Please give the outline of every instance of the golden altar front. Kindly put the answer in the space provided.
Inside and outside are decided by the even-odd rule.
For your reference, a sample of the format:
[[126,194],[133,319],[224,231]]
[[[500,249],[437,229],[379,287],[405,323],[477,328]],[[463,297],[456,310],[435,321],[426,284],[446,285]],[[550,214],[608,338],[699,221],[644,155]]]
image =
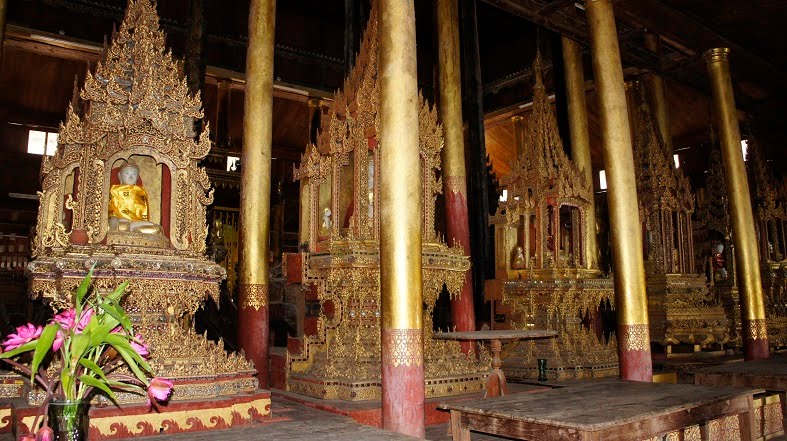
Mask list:
[[[320,305],[317,329],[314,334],[304,336],[298,349],[287,351],[287,391],[324,399],[360,400],[380,399],[381,394],[380,262],[379,145],[379,43],[377,11],[374,5],[355,66],[322,119],[317,145],[309,145],[294,176],[301,181],[301,235],[308,243],[308,251],[303,253],[301,273],[304,288],[315,293]],[[470,262],[458,245],[447,246],[435,231],[435,200],[442,190],[440,154],[443,144],[442,128],[437,122],[437,110],[421,98],[419,128],[423,208],[423,296],[424,342],[423,353],[427,397],[454,395],[481,391],[491,361],[484,352],[478,361],[473,354],[464,355],[458,342],[433,339],[432,313],[438,297],[445,287],[451,296],[459,295]]]
[[587,249],[588,235],[595,234],[595,220],[587,217],[588,208],[594,203],[592,191],[582,172],[565,154],[555,118],[543,83],[541,57],[537,54],[533,69],[535,79],[533,105],[520,139],[516,139],[518,155],[510,174],[502,178],[501,187],[506,195],[489,221],[495,230],[495,256],[496,278],[487,295],[496,310],[506,311],[505,326],[520,329],[545,329],[559,331],[558,338],[513,343],[503,350],[508,354],[503,364],[507,377],[517,379],[533,379],[538,377],[537,358],[546,359],[548,379],[591,378],[618,375],[616,339],[601,332],[602,312],[614,308],[614,291],[612,279],[605,277],[598,268],[596,255]]
[[673,158],[668,155],[661,136],[655,128],[653,117],[644,95],[644,90],[638,82],[633,84],[637,98],[635,123],[634,156],[640,216],[643,232],[643,250],[646,272],[651,342],[664,346],[668,354],[672,353],[672,345],[689,344],[696,351],[726,344],[731,341],[733,330],[720,302],[709,292],[704,275],[697,273],[695,269],[692,215],[694,208],[694,198],[689,182],[680,169],[675,167]]
[[[205,170],[198,164],[211,149],[207,126],[197,135],[194,124],[203,117],[201,97],[190,95],[179,65],[165,49],[165,35],[158,27],[158,16],[151,0],[130,0],[124,19],[94,70],[88,73],[84,84],[69,106],[65,121],[60,128],[56,155],[42,159],[42,187],[32,260],[28,266],[30,296],[47,298],[55,308],[71,305],[71,294],[90,268],[95,268],[92,286],[100,292],[113,291],[122,281],[130,282],[122,303],[135,327],[150,347],[150,363],[157,376],[173,379],[175,386],[170,405],[158,415],[133,411],[147,401],[145,396],[121,392],[117,394],[123,417],[91,417],[91,439],[225,427],[247,422],[269,414],[270,399],[267,391],[260,393],[253,366],[240,354],[227,354],[221,341],[214,343],[194,332],[189,319],[208,295],[218,302],[219,286],[226,270],[206,258],[206,206],[212,203],[212,192]],[[33,390],[28,397],[31,402],[41,401],[43,393]],[[97,404],[109,404],[103,396],[95,397]],[[190,413],[196,399],[200,410]]]

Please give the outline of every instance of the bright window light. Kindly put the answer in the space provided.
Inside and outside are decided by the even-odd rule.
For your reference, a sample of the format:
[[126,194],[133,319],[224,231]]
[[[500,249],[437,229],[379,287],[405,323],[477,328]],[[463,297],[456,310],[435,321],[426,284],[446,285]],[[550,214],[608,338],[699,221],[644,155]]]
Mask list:
[[29,131],[27,152],[31,154],[53,156],[57,150],[58,138],[58,134],[53,132],[49,132],[34,130]]
[[500,202],[506,202],[508,199],[508,194],[507,189],[503,189],[502,193],[499,199]]
[[748,141],[744,139],[742,141],[741,139],[741,144],[742,154],[745,162],[748,158],[747,159],[748,145]]
[[240,157],[231,156],[227,156],[227,171],[238,171],[239,169],[240,161]]
[[607,188],[607,184],[605,170],[600,170],[599,173],[599,186],[600,190],[606,190]]
[[676,169],[680,167],[680,163],[679,156],[678,154],[674,154],[673,156],[675,167]]

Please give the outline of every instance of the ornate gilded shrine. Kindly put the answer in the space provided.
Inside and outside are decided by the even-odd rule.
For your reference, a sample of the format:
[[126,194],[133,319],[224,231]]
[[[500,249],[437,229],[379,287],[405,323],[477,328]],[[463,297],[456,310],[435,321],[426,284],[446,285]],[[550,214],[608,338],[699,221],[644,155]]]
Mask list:
[[739,294],[736,278],[734,251],[728,205],[726,184],[720,148],[711,130],[711,143],[704,189],[697,191],[697,209],[694,215],[693,232],[695,243],[695,265],[705,276],[712,296],[719,300],[723,306],[730,324],[730,339],[728,345],[742,346]]
[[746,161],[748,179],[751,191],[756,230],[759,242],[762,281],[765,298],[765,305],[769,344],[774,347],[787,347],[787,248],[787,193],[783,187],[778,185],[767,162],[761,147],[755,138],[749,138],[748,143]]
[[[325,399],[362,400],[381,398],[380,262],[379,145],[379,43],[377,9],[374,5],[362,42],[361,51],[342,91],[336,93],[334,101],[323,117],[316,145],[309,145],[294,178],[302,182],[302,236],[308,239],[308,251],[302,254],[302,281],[304,288],[315,294],[320,306],[316,332],[304,336],[299,349],[287,351],[287,389],[292,392]],[[419,123],[423,201],[423,233],[424,364],[427,396],[444,396],[480,391],[489,366],[489,358],[483,355],[480,360],[462,353],[459,343],[433,339],[432,311],[444,285],[452,296],[459,294],[470,261],[459,246],[447,246],[435,232],[435,200],[442,189],[440,155],[443,144],[442,128],[437,122],[437,110],[421,98]]]
[[682,344],[694,345],[694,349],[707,348],[714,344],[727,344],[731,338],[730,324],[720,303],[708,291],[704,276],[695,272],[692,214],[694,210],[694,197],[688,180],[679,169],[675,168],[673,158],[668,156],[661,136],[656,129],[641,85],[636,83],[638,100],[634,146],[634,156],[641,221],[643,229],[644,260],[646,270],[651,341],[666,347],[669,354],[673,345]]
[[495,229],[495,247],[496,285],[500,287],[500,293],[492,292],[491,299],[499,310],[498,301],[509,308],[506,325],[521,329],[546,329],[560,331],[556,339],[524,341],[511,350],[503,365],[508,378],[537,378],[537,358],[547,359],[547,376],[552,379],[585,378],[617,375],[618,368],[615,337],[606,338],[600,331],[600,310],[613,307],[614,293],[612,280],[603,276],[597,265],[597,257],[587,252],[585,246],[589,234],[595,234],[595,219],[589,219],[586,214],[589,206],[594,203],[592,191],[580,169],[566,156],[542,79],[542,64],[539,52],[533,66],[535,81],[532,111],[517,143],[523,143],[511,172],[501,180],[501,186],[507,197],[499,203],[497,211],[489,220]]
[[[200,97],[189,95],[180,66],[165,49],[165,34],[159,30],[155,6],[148,0],[130,0],[124,19],[94,71],[88,73],[82,89],[69,106],[65,122],[60,127],[57,154],[43,159],[41,174],[43,180],[33,253],[34,259],[29,265],[29,294],[50,299],[55,306],[70,304],[70,294],[91,267],[95,267],[94,286],[100,290],[112,290],[123,281],[130,281],[124,306],[151,349],[151,364],[158,375],[175,381],[174,402],[199,399],[204,410],[197,414],[166,417],[173,421],[166,429],[228,426],[268,414],[269,398],[257,396],[258,385],[253,367],[242,355],[226,353],[222,343],[215,344],[194,333],[184,318],[197,310],[205,296],[217,297],[225,271],[206,257],[206,205],[212,203],[212,192],[205,170],[198,164],[211,150],[207,126],[197,138],[194,123],[203,117]],[[118,422],[124,429],[114,428],[110,433],[141,434],[148,416],[141,414]],[[118,393],[120,403],[145,403],[146,397]],[[235,417],[229,411],[228,397],[247,397],[234,405]],[[31,400],[42,398],[34,393]]]

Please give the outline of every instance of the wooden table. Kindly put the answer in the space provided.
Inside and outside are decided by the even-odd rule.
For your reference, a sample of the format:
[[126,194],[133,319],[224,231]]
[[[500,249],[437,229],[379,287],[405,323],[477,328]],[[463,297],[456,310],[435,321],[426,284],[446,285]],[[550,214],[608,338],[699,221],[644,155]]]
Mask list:
[[[739,415],[740,439],[746,441],[754,440],[754,426],[752,396],[762,390],[727,388],[713,388],[695,385],[633,382],[614,379],[586,382],[533,394],[521,394],[493,399],[465,401],[440,405],[439,408],[451,411],[451,425],[454,441],[469,441],[470,430],[532,441],[601,440],[607,441],[647,439],[728,416]],[[708,439],[707,428],[703,425],[699,427],[704,441]]]
[[725,386],[759,388],[779,394],[782,410],[782,429],[787,429],[787,357],[775,356],[770,359],[742,362],[733,362],[702,369],[694,373],[695,384],[711,386]]
[[441,339],[464,340],[489,340],[491,343],[491,350],[493,355],[492,368],[487,379],[484,398],[507,395],[506,379],[501,367],[502,362],[500,356],[501,349],[503,340],[521,340],[554,337],[558,335],[557,331],[549,330],[487,330],[485,331],[443,332],[434,333],[432,338]]

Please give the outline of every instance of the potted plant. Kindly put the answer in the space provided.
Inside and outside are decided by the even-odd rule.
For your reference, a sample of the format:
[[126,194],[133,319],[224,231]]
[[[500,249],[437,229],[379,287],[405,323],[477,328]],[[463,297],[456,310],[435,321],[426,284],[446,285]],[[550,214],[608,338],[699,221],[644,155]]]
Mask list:
[[[19,327],[3,341],[0,359],[24,375],[32,384],[37,383],[46,393],[42,411],[30,428],[35,431],[39,417],[43,416],[43,423],[35,436],[31,433],[22,436],[19,440],[55,440],[80,441],[86,439],[88,426],[88,406],[93,393],[102,393],[117,404],[116,390],[148,395],[148,407],[157,407],[157,403],[167,401],[174,385],[169,380],[153,377],[152,369],[145,359],[149,356],[148,347],[141,335],[135,334],[131,322],[119,303],[129,282],[124,282],[111,293],[103,294],[91,288],[92,268],[73,294],[73,308],[58,312],[46,326],[27,324]],[[118,369],[125,366],[129,371]]]

